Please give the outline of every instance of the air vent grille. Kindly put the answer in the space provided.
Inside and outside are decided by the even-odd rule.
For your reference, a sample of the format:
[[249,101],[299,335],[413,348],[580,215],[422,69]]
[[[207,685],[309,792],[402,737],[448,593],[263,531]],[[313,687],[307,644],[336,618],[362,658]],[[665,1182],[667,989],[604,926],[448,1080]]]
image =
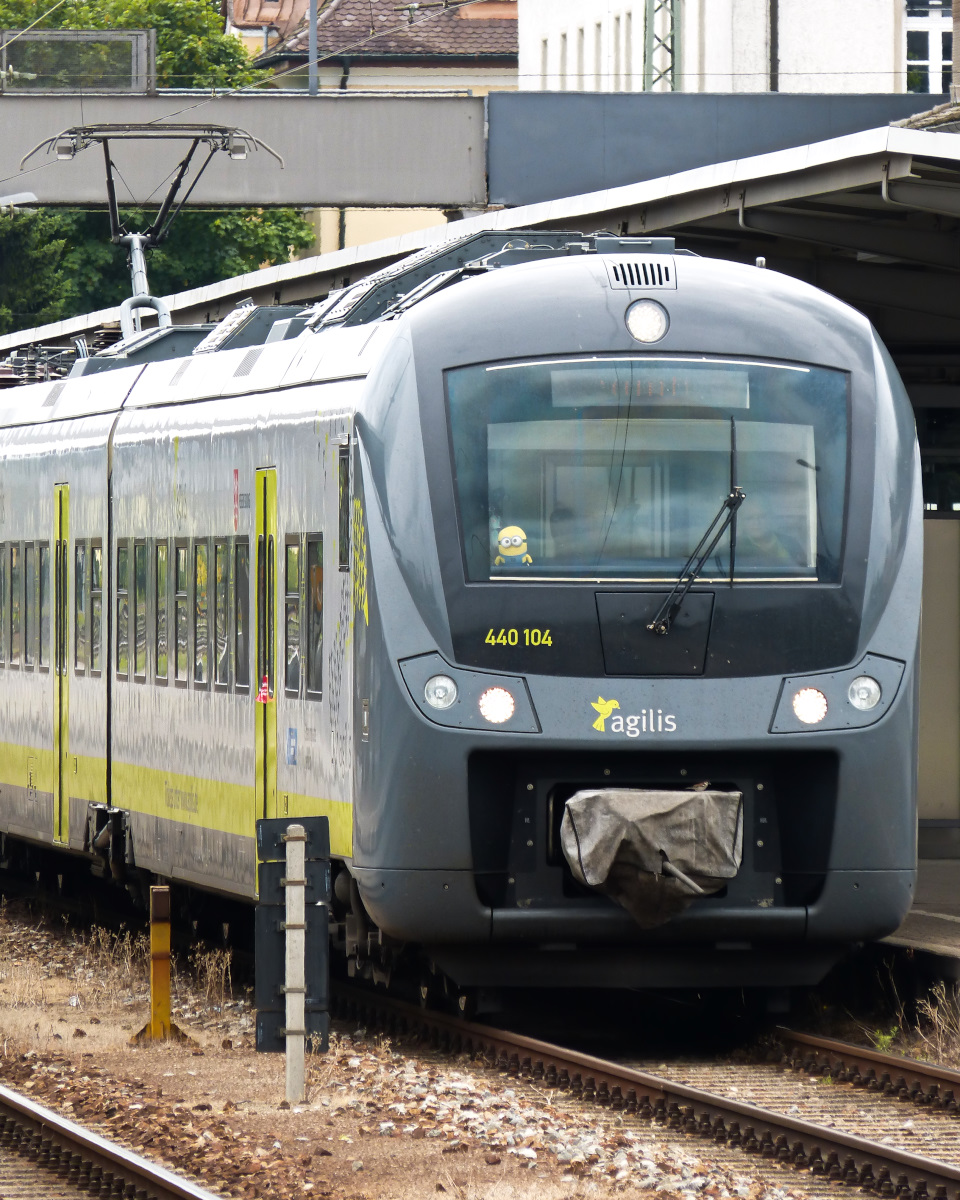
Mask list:
[[43,403],[42,407],[50,407],[54,406],[57,400],[64,390],[66,385],[65,381],[61,381],[54,384]]
[[673,257],[659,256],[654,258],[633,257],[629,258],[608,260],[606,264],[612,288],[624,289],[676,289],[676,282]]
[[262,352],[262,347],[256,347],[247,351],[234,372],[234,378],[248,376],[258,360]]
[[168,387],[174,387],[179,383],[191,365],[191,359],[185,359],[178,367],[169,380]]

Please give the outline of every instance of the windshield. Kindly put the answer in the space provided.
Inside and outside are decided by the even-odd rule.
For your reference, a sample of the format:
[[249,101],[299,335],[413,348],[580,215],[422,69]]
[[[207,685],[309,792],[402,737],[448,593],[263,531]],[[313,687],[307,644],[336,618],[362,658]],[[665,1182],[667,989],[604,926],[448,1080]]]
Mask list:
[[446,386],[467,581],[538,579],[655,580],[676,577],[735,485],[747,495],[699,578],[835,582],[839,575],[847,451],[848,375],[838,370],[789,364],[700,357],[573,357],[475,366],[447,371]]

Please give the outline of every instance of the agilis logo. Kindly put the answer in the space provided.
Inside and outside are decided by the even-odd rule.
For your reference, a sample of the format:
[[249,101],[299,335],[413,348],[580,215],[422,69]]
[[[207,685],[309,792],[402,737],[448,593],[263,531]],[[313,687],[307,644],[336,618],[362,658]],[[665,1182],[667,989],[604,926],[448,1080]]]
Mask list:
[[677,732],[676,715],[665,713],[662,709],[645,708],[634,714],[623,714],[619,711],[614,716],[614,710],[620,710],[620,703],[615,699],[606,699],[598,695],[597,701],[591,702],[591,707],[599,714],[592,724],[592,728],[602,733],[624,734],[628,737],[636,738],[643,734],[670,733]]

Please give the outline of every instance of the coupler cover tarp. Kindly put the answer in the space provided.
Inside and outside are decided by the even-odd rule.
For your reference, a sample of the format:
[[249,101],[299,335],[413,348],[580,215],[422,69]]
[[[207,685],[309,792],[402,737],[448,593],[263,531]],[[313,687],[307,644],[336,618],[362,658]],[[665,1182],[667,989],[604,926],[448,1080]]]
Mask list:
[[686,790],[605,789],[579,791],[566,801],[561,828],[561,845],[575,879],[610,896],[633,916],[640,926],[651,929],[683,911],[696,896],[716,892],[738,873],[742,855],[742,793],[705,788]]

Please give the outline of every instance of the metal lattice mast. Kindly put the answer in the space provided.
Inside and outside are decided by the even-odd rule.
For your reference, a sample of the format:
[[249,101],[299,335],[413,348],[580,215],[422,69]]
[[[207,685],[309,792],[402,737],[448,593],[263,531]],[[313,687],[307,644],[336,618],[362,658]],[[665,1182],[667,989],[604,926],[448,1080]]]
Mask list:
[[682,90],[681,79],[681,13],[681,0],[645,0],[644,53],[644,91],[669,91]]

